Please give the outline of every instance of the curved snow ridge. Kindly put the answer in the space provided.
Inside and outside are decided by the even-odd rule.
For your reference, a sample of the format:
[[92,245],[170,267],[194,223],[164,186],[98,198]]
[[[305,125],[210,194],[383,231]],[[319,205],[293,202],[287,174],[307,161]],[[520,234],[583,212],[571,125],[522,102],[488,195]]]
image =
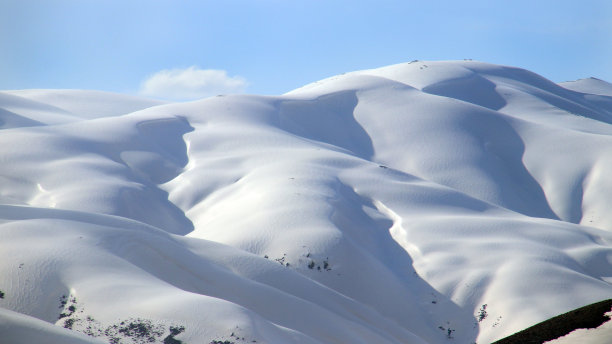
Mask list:
[[2,93],[20,97],[29,101],[39,103],[59,110],[70,114],[76,118],[73,120],[82,120],[106,117],[118,116],[144,109],[165,104],[165,102],[136,96],[125,95],[107,92],[91,90],[60,90],[31,89],[27,90],[21,90],[3,91]]
[[589,94],[602,95],[612,97],[612,84],[603,80],[593,77],[570,81],[560,83],[561,86],[574,91],[583,93],[588,96]]
[[14,128],[38,126],[71,122],[75,120],[74,115],[65,110],[52,105],[39,102],[15,95],[3,90],[0,94],[0,101],[2,105],[0,107],[0,129],[4,130]]
[[[94,340],[138,342],[124,326],[146,328],[152,342],[180,340],[186,343],[218,341],[272,343],[402,343],[491,342],[552,316],[612,295],[612,227],[610,177],[612,107],[609,98],[591,87],[588,94],[564,88],[526,70],[471,61],[416,62],[339,75],[278,96],[218,96],[193,102],[163,105],[129,97],[89,91],[13,91],[0,93],[0,115],[6,128],[0,138],[0,250],[5,256],[0,269],[9,282],[1,285],[0,307],[88,334]],[[10,333],[17,337],[33,326],[28,320],[13,320],[24,324]],[[49,338],[68,335],[62,330]]]

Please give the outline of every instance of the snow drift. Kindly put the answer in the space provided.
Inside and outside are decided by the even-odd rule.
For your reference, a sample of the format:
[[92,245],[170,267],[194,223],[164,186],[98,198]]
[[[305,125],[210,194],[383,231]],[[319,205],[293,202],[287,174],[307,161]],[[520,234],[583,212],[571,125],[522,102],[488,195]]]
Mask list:
[[276,97],[247,95],[218,96],[188,103],[163,104],[145,99],[90,91],[0,91],[0,275],[0,334],[10,343],[207,343],[216,341],[271,343],[488,343],[568,310],[612,297],[612,174],[612,85],[594,78],[558,85],[526,70],[471,61],[415,62],[335,76]]

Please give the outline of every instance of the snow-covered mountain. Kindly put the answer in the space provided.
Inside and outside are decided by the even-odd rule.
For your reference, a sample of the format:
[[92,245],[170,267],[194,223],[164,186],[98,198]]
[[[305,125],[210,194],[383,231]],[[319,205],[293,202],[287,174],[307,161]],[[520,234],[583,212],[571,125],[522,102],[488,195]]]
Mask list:
[[5,343],[342,343],[488,343],[573,308],[612,297],[612,85],[593,78],[558,85],[526,70],[471,61],[415,62],[349,73],[310,84],[281,96],[218,96],[193,102],[166,104],[129,96],[90,91],[33,90],[0,92],[0,342]]

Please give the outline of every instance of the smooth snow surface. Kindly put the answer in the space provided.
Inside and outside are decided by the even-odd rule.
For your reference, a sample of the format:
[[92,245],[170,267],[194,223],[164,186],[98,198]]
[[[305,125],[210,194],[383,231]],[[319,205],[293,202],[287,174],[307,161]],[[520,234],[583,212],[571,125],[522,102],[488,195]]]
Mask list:
[[612,297],[612,108],[611,85],[601,81],[560,86],[526,70],[469,61],[453,62],[415,62],[340,75],[305,86],[281,96],[219,96],[188,103],[167,104],[103,92],[42,90],[0,92],[0,292],[0,333],[12,343],[31,343],[39,338],[58,343],[130,343],[159,342],[208,343],[215,340],[239,343],[488,343],[568,310]]

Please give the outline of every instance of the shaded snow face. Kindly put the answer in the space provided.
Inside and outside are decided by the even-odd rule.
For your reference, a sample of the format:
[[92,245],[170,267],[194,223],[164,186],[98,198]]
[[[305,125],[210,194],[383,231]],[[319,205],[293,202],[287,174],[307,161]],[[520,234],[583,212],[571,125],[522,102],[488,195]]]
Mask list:
[[605,81],[560,86],[521,69],[469,62],[415,62],[336,76],[277,97],[220,96],[189,103],[164,105],[143,99],[90,91],[0,91],[0,249],[2,253],[0,295],[0,329],[12,342],[121,343],[159,342],[356,343],[445,343],[449,341],[488,343],[567,310],[612,296],[612,233],[611,197],[612,105]]

